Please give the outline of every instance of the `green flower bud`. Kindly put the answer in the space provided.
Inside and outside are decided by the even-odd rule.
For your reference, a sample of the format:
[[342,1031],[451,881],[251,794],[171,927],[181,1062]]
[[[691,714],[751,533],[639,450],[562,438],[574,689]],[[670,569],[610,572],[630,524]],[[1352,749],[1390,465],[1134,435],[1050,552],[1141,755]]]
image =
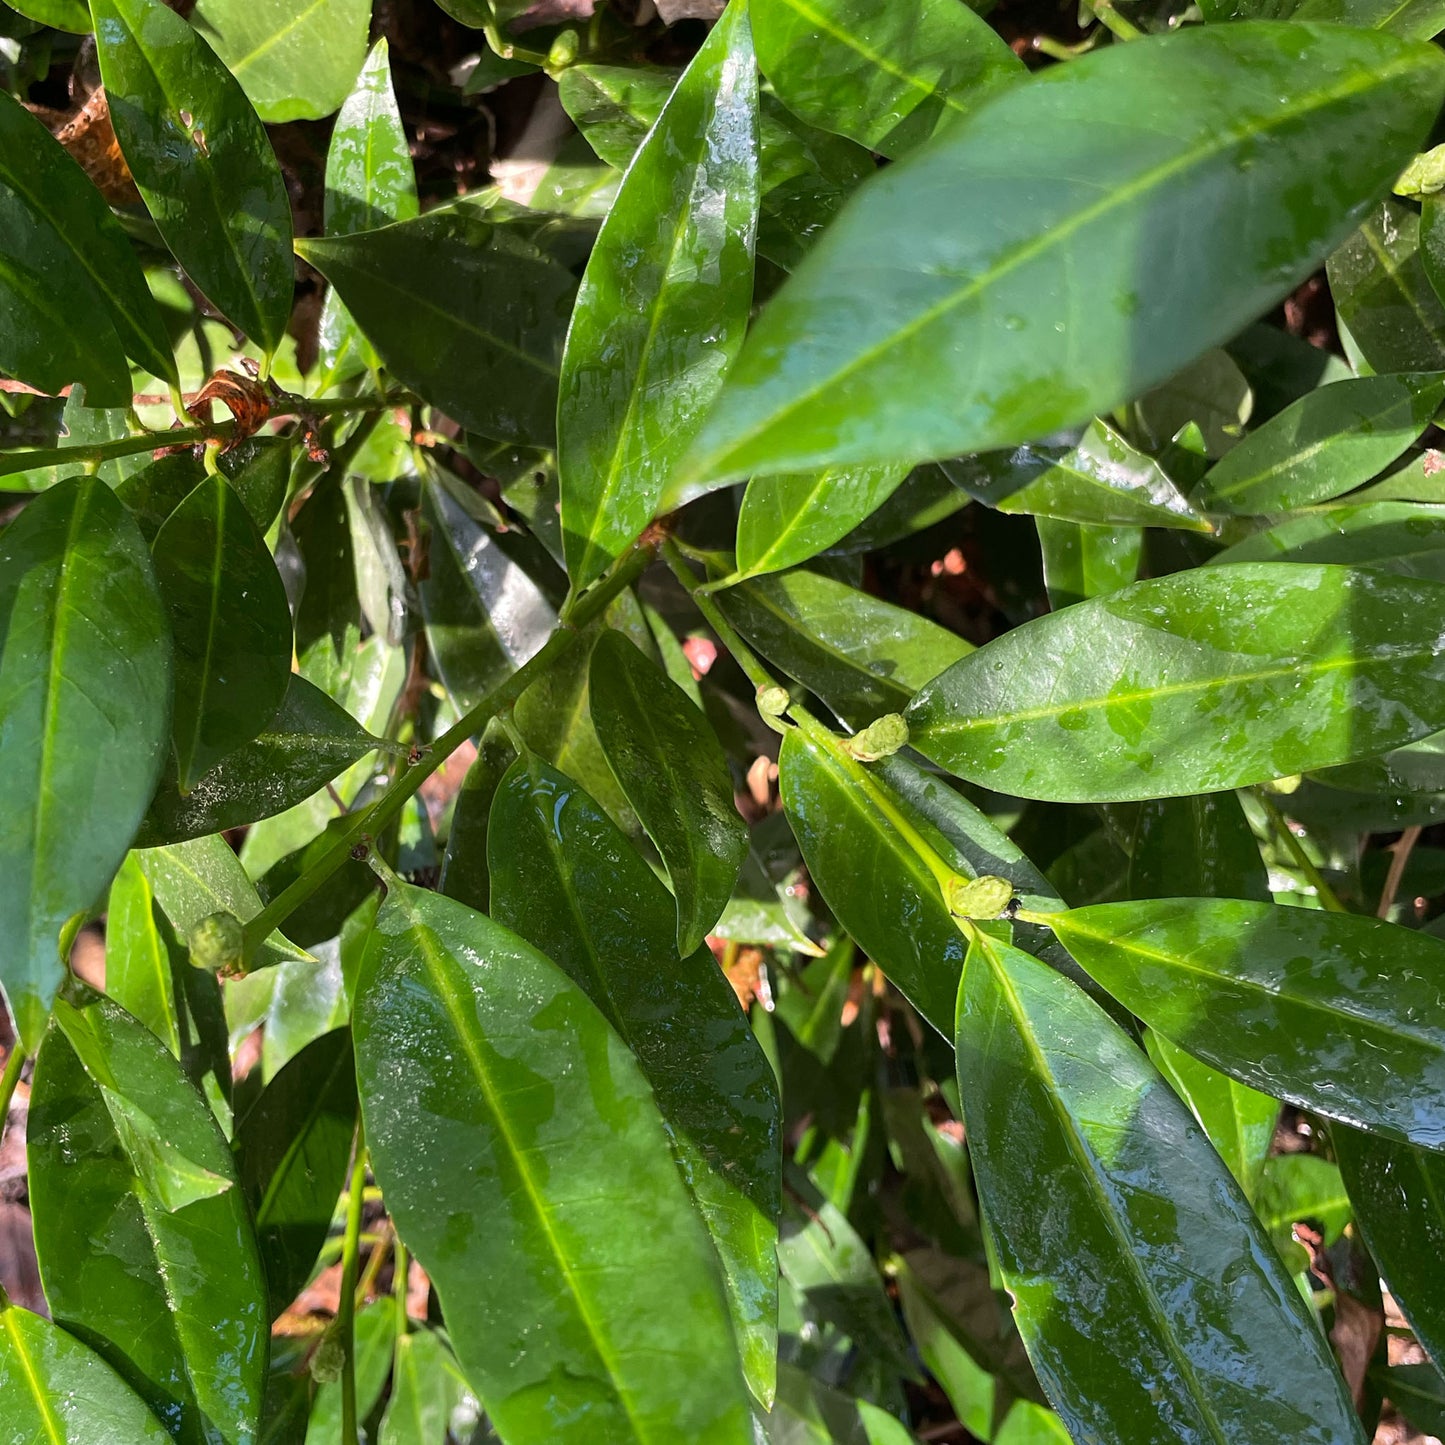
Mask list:
[[1013,897],[1013,886],[1006,880],[996,876],[986,875],[972,880],[956,877],[950,881],[947,891],[947,902],[953,916],[971,919],[992,919],[1001,915]]
[[1394,187],[1395,194],[1412,199],[1420,199],[1445,190],[1445,144],[1416,156],[1397,180]]
[[892,755],[906,745],[909,739],[908,725],[901,714],[891,713],[880,717],[849,739],[846,745],[852,756],[860,762],[873,762]]
[[1302,775],[1295,774],[1265,782],[1262,786],[1264,791],[1279,795],[1289,795],[1295,793],[1302,785]]
[[191,929],[187,940],[191,965],[209,972],[226,972],[239,971],[243,947],[243,932],[241,922],[230,912],[222,911],[205,916]]
[[791,698],[787,689],[777,684],[758,689],[756,700],[757,710],[766,718],[777,718],[786,713],[791,704]]

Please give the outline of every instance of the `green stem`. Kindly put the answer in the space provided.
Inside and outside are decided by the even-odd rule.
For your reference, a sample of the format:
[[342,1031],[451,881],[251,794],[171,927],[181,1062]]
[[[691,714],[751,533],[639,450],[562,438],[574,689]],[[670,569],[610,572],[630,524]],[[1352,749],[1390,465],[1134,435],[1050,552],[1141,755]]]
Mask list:
[[[199,425],[167,431],[156,431],[91,444],[30,450],[0,455],[0,477],[43,467],[73,464],[95,464],[160,448],[179,447],[230,437],[234,423],[223,422],[212,425]],[[312,398],[288,396],[277,398],[271,414],[273,418],[306,414],[320,417],[352,411],[383,410],[395,404],[399,398],[373,395],[351,398]]]
[[1348,912],[1306,851],[1301,840],[1294,833],[1285,817],[1267,793],[1260,789],[1255,789],[1255,795],[1270,822],[1283,841],[1300,871],[1313,888],[1326,911]]
[[351,1176],[342,1260],[342,1272],[337,1318],[337,1325],[343,1350],[342,1386],[342,1445],[359,1445],[356,1392],[354,1320],[367,1155],[362,1130],[358,1128],[356,1151]]
[[676,544],[669,539],[663,546],[663,556],[668,565],[726,649],[732,655],[757,690],[779,685],[748,646],[742,640],[688,566]]
[[1089,0],[1089,7],[1096,19],[1117,38],[1124,41],[1139,39],[1144,34],[1141,30],[1116,11],[1110,0]]
[[406,1305],[408,1293],[409,1277],[409,1252],[399,1237],[394,1240],[393,1251],[393,1281],[392,1292],[398,1313],[397,1318],[399,1333],[408,1333],[411,1327]]
[[24,1051],[18,1039],[12,1045],[3,1069],[0,1073],[0,1139],[3,1139],[4,1130],[13,1096],[19,1081],[25,1058]]
[[420,787],[462,744],[481,731],[492,717],[513,705],[530,684],[580,644],[582,631],[647,567],[653,555],[650,549],[638,547],[623,555],[597,584],[579,597],[569,622],[560,624],[544,646],[528,662],[495,687],[424,753],[420,760],[394,779],[383,795],[372,805],[357,811],[329,849],[244,927],[243,959],[248,965],[263,942],[362,846],[381,832],[398,814]]

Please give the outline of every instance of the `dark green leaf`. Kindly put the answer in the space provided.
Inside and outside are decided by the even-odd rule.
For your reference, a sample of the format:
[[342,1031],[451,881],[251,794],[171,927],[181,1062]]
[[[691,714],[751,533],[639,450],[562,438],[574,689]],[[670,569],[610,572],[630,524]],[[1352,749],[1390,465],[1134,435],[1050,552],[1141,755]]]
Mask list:
[[1045,583],[1051,609],[1057,612],[1076,603],[1114,592],[1136,580],[1143,548],[1143,529],[1138,527],[1098,526],[1038,517],[1036,521]]
[[939,466],[929,465],[914,469],[884,503],[832,549],[834,553],[851,554],[882,548],[933,526],[966,506],[970,499],[949,481]]
[[20,0],[17,5],[8,7],[40,24],[79,34],[88,34],[92,28],[90,13],[85,0]]
[[198,0],[191,20],[242,87],[261,119],[269,124],[322,118],[336,111],[348,94],[365,57],[372,0],[327,0],[300,7],[291,0]]
[[280,345],[291,310],[293,286],[291,211],[286,188],[266,134],[240,86],[198,33],[160,0],[92,0],[100,65],[116,136],[138,188],[165,241],[202,293],[268,354]]
[[[75,267],[85,274],[69,296],[49,295],[49,304],[75,306],[84,322],[83,341],[103,352],[108,345],[105,324],[96,318],[93,297],[97,299],[125,353],[159,379],[177,381],[176,365],[160,317],[130,243],[88,177],[36,117],[6,94],[0,97],[0,187],[7,189],[6,259],[13,266],[29,252],[16,226],[38,226],[51,253],[66,252],[66,275]],[[131,387],[128,372],[121,364],[118,403],[128,406]],[[99,401],[102,393],[87,383],[87,389]],[[19,201],[20,211],[12,210],[10,200]]]
[[780,576],[753,579],[720,593],[716,601],[730,622],[767,658],[818,695],[841,719],[860,728],[884,713],[903,709],[922,685],[972,650],[967,642],[926,619],[814,572],[796,571]]
[[1015,1319],[1046,1392],[1075,1439],[1276,1445],[1281,1440],[1333,1445],[1364,1439],[1322,1334],[1228,1173],[1181,1103],[1122,1031],[1081,990],[1027,954],[981,935],[971,948],[959,995],[957,1054],[960,1090],[980,1201],[989,1222],[1002,1282],[1013,1297]]
[[0,1432],[15,1442],[45,1442],[49,1445],[164,1445],[170,1438],[142,1401],[97,1353],[44,1318],[8,1304],[0,1308]]
[[719,1252],[745,1369],[755,1394],[766,1403],[771,1398],[776,1347],[776,1269],[773,1258],[780,1185],[779,1107],[772,1070],[711,953],[695,944],[685,957],[678,954],[676,912],[666,891],[621,832],[585,793],[533,755],[519,760],[507,774],[493,804],[489,843],[493,915],[557,963],[591,998],[633,1053],[654,1094],[686,1184]]
[[874,1404],[833,1389],[801,1368],[783,1361],[779,1367],[778,1398],[768,1418],[766,1438],[770,1445],[917,1445],[916,1437],[892,1416]]
[[737,535],[737,572],[744,577],[783,570],[806,561],[844,538],[879,508],[903,481],[909,469],[905,465],[857,469],[829,468],[816,472],[757,478],[749,483],[739,511]]
[[1370,479],[1401,454],[1426,426],[1445,397],[1445,375],[1430,373],[1422,375],[1383,375],[1353,379],[1316,390],[1289,407],[1235,447],[1207,473],[1195,494],[1204,506],[1240,513],[1267,513],[1287,510],[1339,496]]
[[612,771],[662,857],[676,896],[676,948],[685,957],[693,953],[718,919],[730,897],[748,847],[748,830],[736,807],[727,760],[707,720],[695,704],[620,632],[608,629],[597,639],[590,662],[589,687],[594,726]]
[[1257,843],[1239,802],[1233,794],[1215,793],[1176,799],[1150,800],[1140,804],[1134,826],[1129,874],[1129,896],[1141,899],[1186,896],[1233,898],[1267,902],[1270,898],[1268,877]]
[[1017,796],[1069,801],[1101,801],[1221,791],[1370,755],[1426,736],[1445,715],[1445,681],[1434,664],[1445,611],[1445,585],[1342,567],[1257,564],[1193,570],[1150,581],[1025,624],[958,662],[919,693],[908,712],[912,744],[929,759],[965,778]]
[[498,234],[504,229],[475,204],[459,203],[411,220],[354,235],[298,240],[296,250],[329,280],[390,371],[406,385],[468,429],[501,440],[547,445],[554,434],[559,355],[575,283],[571,273],[542,254]]
[[1438,1436],[1445,1432],[1445,1379],[1434,1365],[1422,1364],[1389,1367],[1371,1376],[1401,1413],[1420,1430]]
[[1196,1118],[1247,1197],[1254,1200],[1281,1110],[1279,1102],[1205,1065],[1158,1033],[1150,1031],[1145,1041],[1150,1058]]
[[566,567],[575,590],[589,584],[643,530],[657,510],[666,479],[688,446],[742,341],[752,297],[754,237],[759,199],[757,77],[746,0],[733,0],[676,87],[626,175],[588,263],[567,337],[558,418],[558,448]]
[[275,1076],[248,1112],[238,1122],[234,1145],[240,1182],[252,1211],[260,1254],[265,1271],[273,1318],[286,1308],[308,1280],[328,1231],[345,1178],[357,1120],[357,1092],[350,1033],[341,1028],[318,1038],[293,1057]]
[[972,9],[949,0],[754,0],[754,21],[760,65],[784,103],[804,119],[891,157],[901,156],[1002,87],[1025,78],[1023,67],[1001,38]]
[[[1311,273],[1403,166],[1437,111],[1445,83],[1445,61],[1430,49],[1373,32],[1263,24],[1195,29],[1101,50],[1004,92],[911,157],[868,182],[765,311],[665,503],[752,472],[941,457],[1023,443],[1135,397],[1233,334]],[[1181,232],[1176,221],[1203,188],[1214,198]],[[1169,115],[1167,131],[1150,118]]]
[[95,478],[62,482],[30,504],[0,536],[0,728],[9,764],[0,775],[0,814],[8,820],[0,835],[0,929],[9,941],[0,975],[12,1014],[27,1050],[37,1048],[47,1011],[64,972],[57,941],[66,919],[96,902],[124,857],[159,777],[167,743],[171,684],[170,640],[149,557],[135,523],[107,487]]
[[1392,198],[1383,202],[1329,260],[1328,273],[1331,290],[1342,323],[1371,368],[1379,372],[1437,371],[1445,367],[1445,309],[1432,289],[1421,260],[1421,218],[1411,206]]
[[1386,30],[1406,38],[1429,40],[1445,28],[1445,11],[1439,0],[1205,0],[1201,7],[1207,21],[1256,17],[1330,22]]
[[1204,1061],[1246,1083],[1314,1112],[1431,1147],[1445,1147],[1445,1042],[1431,1021],[1445,1005],[1445,943],[1421,933],[1362,916],[1231,900],[1174,899],[1106,904],[1051,916],[1051,926],[1070,952],[1098,982],[1145,1022]]
[[559,95],[564,108],[600,158],[618,171],[626,169],[675,88],[681,72],[648,65],[611,66],[585,63],[571,66],[558,79]]
[[743,1383],[713,1252],[679,1177],[652,1093],[628,1050],[567,975],[508,931],[450,899],[394,884],[372,932],[356,1000],[354,1025],[368,1148],[393,1219],[434,1282],[459,1361],[503,1438],[635,1442],[690,1441],[747,1445],[752,1440]]
[[[355,1316],[356,1401],[358,1418],[363,1420],[372,1412],[386,1387],[391,1370],[396,1342],[406,1325],[397,1301],[390,1296],[367,1303]],[[342,1389],[340,1380],[325,1383],[316,1393],[305,1435],[305,1445],[342,1445]]]
[[501,725],[494,720],[483,733],[478,753],[464,779],[454,807],[437,890],[478,911],[487,911],[490,904],[490,874],[487,857],[487,838],[490,815],[497,789],[517,754]]
[[[218,459],[222,472],[227,476],[259,529],[267,531],[279,513],[290,477],[290,443],[281,437],[252,437]],[[205,477],[204,467],[188,450],[163,456],[135,470],[116,487],[117,494],[134,516],[148,544],[152,542],[166,520]]]
[[1365,793],[1412,794],[1445,794],[1445,734],[1434,734],[1416,743],[1357,763],[1324,770],[1315,775],[1315,780],[1332,787]]
[[1208,533],[1211,524],[1192,507],[1156,460],[1134,449],[1110,425],[1095,419],[1075,446],[1038,446],[956,460],[942,465],[946,474],[973,497],[1003,512],[1029,514],[1092,525],[1127,526],[1158,526]]
[[1445,1155],[1343,1127],[1331,1128],[1331,1141],[1358,1226],[1392,1293],[1420,1340],[1438,1363],[1445,1355],[1445,1299],[1441,1290],[1441,1260],[1445,1252]]
[[179,794],[173,766],[169,765],[135,841],[142,848],[186,841],[271,817],[305,800],[379,745],[378,741],[323,692],[298,675],[290,673],[281,706],[253,740],[245,743],[201,777],[188,795]]
[[244,1445],[255,1438],[269,1345],[264,1280],[249,1217],[228,1147],[209,1109],[163,1044],[119,1007],[93,995],[78,1007],[61,1000],[37,1061],[27,1136],[37,1249],[47,1298],[58,1322],[75,1324],[166,1422],[177,1441]]
[[175,648],[175,703],[172,721],[180,794],[186,795],[222,760],[256,737],[278,711],[287,692],[293,641],[290,610],[281,578],[262,534],[229,483],[220,475],[210,475],[179,505],[159,531],[152,548],[158,584],[170,620]]

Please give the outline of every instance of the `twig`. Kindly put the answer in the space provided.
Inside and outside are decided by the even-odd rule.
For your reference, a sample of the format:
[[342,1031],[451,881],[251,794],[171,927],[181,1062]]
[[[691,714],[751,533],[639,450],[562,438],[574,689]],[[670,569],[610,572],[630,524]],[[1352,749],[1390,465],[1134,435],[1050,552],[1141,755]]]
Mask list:
[[358,1128],[355,1156],[351,1176],[337,1318],[337,1324],[344,1353],[341,1382],[342,1392],[342,1445],[359,1445],[357,1414],[354,1327],[356,1289],[359,1261],[359,1249],[367,1156],[363,1132]]
[[1422,832],[1422,825],[1412,825],[1404,829],[1400,838],[1390,847],[1391,859],[1376,912],[1378,918],[1387,919],[1395,901],[1410,855]]

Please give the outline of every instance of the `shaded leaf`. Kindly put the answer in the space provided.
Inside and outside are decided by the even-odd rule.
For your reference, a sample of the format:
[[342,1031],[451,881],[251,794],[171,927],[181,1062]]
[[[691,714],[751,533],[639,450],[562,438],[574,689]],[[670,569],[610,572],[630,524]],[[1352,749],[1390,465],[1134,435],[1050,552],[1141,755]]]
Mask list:
[[748,847],[748,831],[734,801],[732,781],[722,749],[701,710],[621,632],[608,629],[598,637],[589,664],[589,691],[594,725],[609,766],[661,855],[675,894],[677,949],[685,957],[694,952],[717,921],[731,894]]
[[1143,547],[1143,529],[1138,527],[1089,525],[1043,517],[1036,518],[1044,577],[1051,609],[1056,612],[1083,600],[1117,591],[1137,580]]

